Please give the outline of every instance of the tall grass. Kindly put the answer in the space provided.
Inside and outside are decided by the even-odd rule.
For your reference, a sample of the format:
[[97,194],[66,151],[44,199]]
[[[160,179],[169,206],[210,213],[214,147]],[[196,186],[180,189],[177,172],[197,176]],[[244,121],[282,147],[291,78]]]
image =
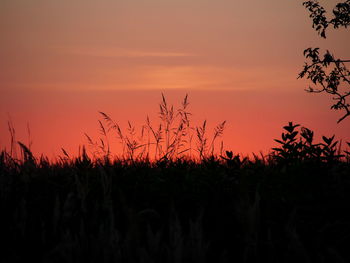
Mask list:
[[[99,124],[100,139],[96,141],[87,135],[90,153],[83,146],[78,157],[72,157],[62,148],[62,154],[54,163],[43,156],[37,157],[31,152],[29,140],[27,144],[16,141],[14,127],[10,121],[11,148],[0,152],[0,262],[128,262],[133,263],[198,262],[349,262],[350,222],[348,215],[350,196],[350,150],[341,150],[341,143],[333,137],[323,136],[321,142],[315,142],[313,131],[291,122],[284,126],[280,139],[276,139],[277,146],[266,156],[243,157],[231,151],[215,150],[216,142],[224,130],[225,121],[215,128],[212,137],[208,139],[206,121],[200,127],[192,127],[188,110],[188,100],[186,95],[178,111],[169,105],[163,95],[160,105],[160,123],[153,125],[148,117],[143,127],[137,128],[131,123],[124,129],[108,115],[102,112]],[[112,159],[111,136],[116,136],[121,146],[121,156]]]
[[132,161],[141,160],[174,160],[180,158],[194,158],[200,160],[214,155],[222,154],[223,148],[223,141],[220,142],[220,152],[215,152],[215,145],[224,132],[226,120],[219,124],[214,128],[213,134],[211,139],[207,138],[206,121],[204,121],[202,125],[198,127],[191,124],[191,114],[188,110],[189,103],[187,94],[183,99],[179,108],[175,109],[173,105],[169,105],[163,93],[159,108],[159,119],[158,123],[152,123],[148,115],[144,124],[137,128],[129,121],[127,128],[122,128],[118,123],[114,121],[110,115],[104,112],[99,112],[102,118],[99,122],[100,132],[100,138],[94,140],[86,134],[87,139],[93,155],[96,157],[108,158],[111,153],[109,136],[114,136],[119,141],[121,152],[119,152],[118,157],[124,160]]

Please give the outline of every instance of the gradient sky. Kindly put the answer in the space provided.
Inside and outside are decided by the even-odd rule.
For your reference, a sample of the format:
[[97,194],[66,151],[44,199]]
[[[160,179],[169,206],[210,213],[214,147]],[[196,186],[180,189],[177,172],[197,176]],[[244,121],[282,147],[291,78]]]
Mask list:
[[[142,123],[147,114],[156,118],[162,91],[176,106],[188,92],[194,121],[200,123],[206,118],[211,125],[227,120],[227,126],[224,139],[226,147],[244,153],[264,151],[275,145],[273,138],[279,137],[283,125],[292,120],[315,130],[316,134],[329,136],[334,134],[346,140],[350,139],[350,118],[339,124],[335,124],[341,113],[329,111],[332,101],[325,95],[307,94],[303,90],[310,83],[296,78],[304,63],[303,50],[309,47],[319,47],[330,50],[337,56],[350,59],[350,43],[349,30],[329,30],[327,40],[321,39],[313,29],[307,12],[299,0],[153,0],[0,0],[0,147],[8,147],[7,121],[10,115],[17,132],[17,139],[26,142],[26,126],[29,121],[33,140],[34,153],[44,153],[50,156],[57,154],[62,146],[73,153],[81,144],[86,143],[83,133],[97,135],[97,111],[105,111],[124,126],[131,119],[135,124]],[[321,1],[329,9],[338,1]]]

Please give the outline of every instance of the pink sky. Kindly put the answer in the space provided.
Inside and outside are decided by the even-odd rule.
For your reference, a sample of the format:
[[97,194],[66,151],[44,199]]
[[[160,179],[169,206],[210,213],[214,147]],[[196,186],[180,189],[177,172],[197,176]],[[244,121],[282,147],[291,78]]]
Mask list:
[[[86,143],[83,133],[97,134],[98,110],[107,112],[118,121],[125,124],[130,120],[141,124],[147,114],[156,118],[162,91],[176,106],[188,92],[193,120],[200,122],[206,119],[213,125],[227,119],[227,127],[224,138],[226,147],[244,153],[266,151],[274,145],[273,139],[280,135],[282,126],[289,121],[294,121],[315,130],[316,134],[334,135],[349,141],[350,120],[335,124],[341,114],[330,111],[331,99],[324,95],[309,95],[302,90],[310,83],[296,78],[305,60],[302,55],[304,49],[311,46],[331,50],[336,56],[350,58],[350,39],[348,30],[329,30],[327,40],[320,39],[312,28],[308,14],[299,1],[268,0],[264,1],[200,0],[104,0],[48,1],[5,0],[0,2],[0,29],[2,33],[0,47],[0,147],[8,146],[7,122],[9,113],[15,125],[19,140],[26,142],[26,123],[29,122],[32,132],[34,152],[55,155],[63,147],[74,153],[80,144]],[[320,1],[330,7],[337,1]]]

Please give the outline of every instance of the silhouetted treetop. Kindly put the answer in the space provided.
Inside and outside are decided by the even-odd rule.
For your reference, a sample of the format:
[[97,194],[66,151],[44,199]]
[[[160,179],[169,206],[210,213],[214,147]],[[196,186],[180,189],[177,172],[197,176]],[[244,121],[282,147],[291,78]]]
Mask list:
[[[306,78],[312,81],[313,87],[310,86],[306,91],[312,93],[322,93],[324,92],[331,95],[334,102],[330,109],[340,110],[346,113],[337,121],[340,122],[350,115],[350,105],[348,101],[350,94],[350,72],[344,64],[350,62],[350,60],[337,58],[328,50],[322,55],[319,54],[319,48],[311,48],[311,47],[304,50],[304,57],[310,61],[305,63],[303,70],[299,74],[299,78]],[[313,22],[312,26],[322,38],[326,38],[326,30],[330,25],[335,29],[342,27],[347,28],[350,24],[350,0],[336,4],[332,12],[332,18],[327,18],[325,9],[321,6],[317,0],[304,1],[303,4],[309,11]]]
[[304,1],[303,4],[306,7],[310,13],[310,18],[312,18],[313,23],[312,27],[315,28],[318,33],[321,37],[326,38],[326,34],[325,32],[328,26],[332,26],[336,29],[340,27],[346,27],[350,25],[350,0],[336,4],[336,5],[332,12],[333,16],[329,20],[326,16],[326,10],[321,6],[317,0],[312,0],[310,1]]

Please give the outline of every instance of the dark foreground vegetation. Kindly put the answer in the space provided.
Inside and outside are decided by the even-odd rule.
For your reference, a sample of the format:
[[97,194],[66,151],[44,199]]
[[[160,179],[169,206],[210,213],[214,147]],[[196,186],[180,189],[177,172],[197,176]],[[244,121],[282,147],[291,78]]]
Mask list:
[[65,157],[55,162],[50,162],[45,158],[35,158],[27,147],[20,143],[22,158],[16,159],[8,152],[2,151],[0,155],[0,224],[1,262],[146,262],[187,262],[349,262],[350,224],[349,212],[350,190],[350,165],[349,152],[341,150],[334,138],[323,137],[322,142],[314,143],[312,131],[288,123],[280,140],[276,140],[280,145],[265,157],[243,158],[229,151],[221,155],[207,155],[195,160],[187,157],[162,158],[152,161],[146,158],[133,159],[127,158],[112,161],[109,157],[92,160],[84,150],[78,158]]

